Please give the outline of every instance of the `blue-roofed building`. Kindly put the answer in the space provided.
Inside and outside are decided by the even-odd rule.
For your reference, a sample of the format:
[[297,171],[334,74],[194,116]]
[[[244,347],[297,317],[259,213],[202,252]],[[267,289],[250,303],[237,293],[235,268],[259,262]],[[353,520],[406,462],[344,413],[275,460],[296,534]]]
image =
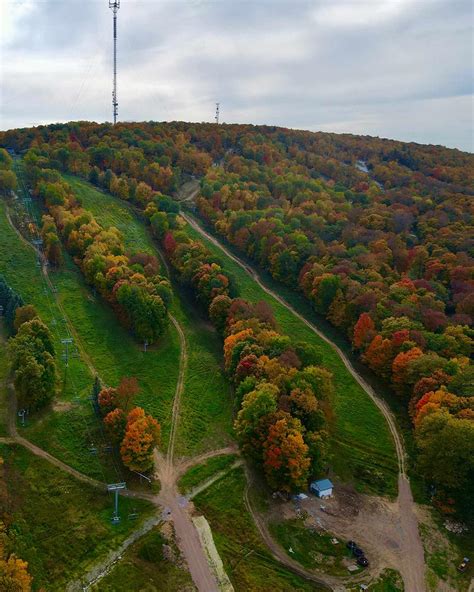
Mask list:
[[310,485],[310,491],[319,497],[324,498],[331,497],[333,490],[333,486],[332,482],[328,479],[323,479],[312,482]]

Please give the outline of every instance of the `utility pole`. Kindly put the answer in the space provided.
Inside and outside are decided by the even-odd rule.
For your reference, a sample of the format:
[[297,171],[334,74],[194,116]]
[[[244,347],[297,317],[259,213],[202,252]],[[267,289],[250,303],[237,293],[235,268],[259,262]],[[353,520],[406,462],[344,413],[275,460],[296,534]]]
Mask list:
[[63,338],[65,339],[61,339],[61,343],[66,346],[65,358],[65,362],[66,366],[68,366],[69,356],[69,345],[73,343],[73,339],[71,338]]
[[118,113],[117,90],[117,14],[120,7],[120,0],[109,0],[109,8],[112,9],[113,15],[113,45],[114,49],[113,58],[113,89],[112,94],[113,116],[113,121],[115,126],[117,119]]
[[115,495],[114,504],[114,513],[112,519],[112,523],[117,523],[120,521],[120,517],[118,513],[118,494],[119,490],[122,490],[126,488],[126,483],[122,482],[123,483],[109,484],[107,486],[107,491],[113,491]]
[[216,110],[215,121],[218,126],[219,123],[219,114],[220,104],[218,101],[216,104]]

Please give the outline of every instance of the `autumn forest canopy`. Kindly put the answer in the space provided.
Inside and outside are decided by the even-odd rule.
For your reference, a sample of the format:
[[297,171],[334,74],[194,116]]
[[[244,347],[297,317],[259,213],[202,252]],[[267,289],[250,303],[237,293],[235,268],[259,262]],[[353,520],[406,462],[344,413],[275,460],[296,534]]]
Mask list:
[[[293,490],[303,485],[324,463],[331,430],[333,388],[331,376],[308,346],[280,333],[269,308],[242,300],[232,277],[200,242],[186,235],[174,195],[185,180],[199,179],[200,189],[193,208],[202,221],[235,251],[269,273],[274,280],[297,291],[346,338],[365,365],[391,388],[412,422],[416,446],[416,462],[427,483],[435,485],[440,506],[465,505],[474,476],[474,373],[472,363],[474,304],[473,216],[474,156],[457,150],[359,136],[316,133],[261,126],[172,123],[122,123],[115,125],[80,122],[1,132],[0,146],[22,153],[32,187],[47,209],[41,233],[51,265],[61,265],[59,243],[63,242],[88,281],[111,306],[119,321],[140,340],[154,343],[163,334],[172,297],[169,281],[160,274],[156,260],[144,254],[128,253],[118,230],[102,228],[61,177],[64,172],[77,175],[141,210],[180,281],[188,287],[222,336],[225,369],[235,389],[240,408],[234,426],[243,451],[261,466],[271,487]],[[158,426],[142,411],[108,400],[104,393],[101,400],[109,430],[122,442],[133,437],[133,424],[150,432],[150,442],[157,439]],[[15,182],[6,163],[0,170],[0,191],[12,190]],[[123,443],[124,454],[131,467],[138,461],[127,452],[134,447]],[[18,343],[36,323],[33,319],[19,332]]]

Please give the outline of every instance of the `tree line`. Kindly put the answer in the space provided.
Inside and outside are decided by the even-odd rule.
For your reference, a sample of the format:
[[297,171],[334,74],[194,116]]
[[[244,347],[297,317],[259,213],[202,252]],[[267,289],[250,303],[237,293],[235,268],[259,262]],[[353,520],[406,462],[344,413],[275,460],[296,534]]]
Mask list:
[[48,328],[39,317],[33,305],[25,305],[23,300],[7,283],[4,277],[0,275],[0,304],[3,308],[5,323],[10,336],[7,348],[11,371],[13,375],[15,389],[20,407],[32,410],[40,409],[49,403],[55,395],[57,386],[56,355],[52,336]]
[[0,148],[0,194],[4,195],[8,195],[17,188],[17,178],[15,173],[12,169],[13,160],[9,153],[4,149],[4,148]]
[[48,168],[48,162],[36,149],[31,149],[24,158],[27,173],[33,187],[33,193],[44,201],[50,215],[43,217],[42,233],[46,253],[51,263],[57,265],[61,263],[60,234],[67,249],[83,272],[86,279],[112,307],[121,323],[139,339],[152,345],[162,334],[168,322],[167,311],[173,297],[168,280],[159,274],[159,265],[156,258],[145,253],[127,254],[121,233],[114,227],[104,229],[89,211],[84,209],[68,183],[62,180],[58,171]]

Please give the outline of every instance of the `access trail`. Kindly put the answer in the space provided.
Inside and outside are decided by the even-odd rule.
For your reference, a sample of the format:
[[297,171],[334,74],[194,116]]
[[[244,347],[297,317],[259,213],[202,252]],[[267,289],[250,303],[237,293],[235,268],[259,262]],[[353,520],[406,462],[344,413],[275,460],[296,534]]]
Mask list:
[[[398,483],[398,501],[400,528],[403,534],[403,561],[400,568],[407,592],[423,592],[425,588],[425,567],[423,547],[418,528],[418,521],[410,485],[406,472],[406,455],[402,439],[398,431],[394,417],[385,401],[379,398],[375,391],[355,369],[346,355],[342,350],[307,319],[292,307],[285,299],[265,285],[260,276],[254,268],[236,256],[214,236],[208,232],[189,214],[181,211],[181,214],[194,230],[221,250],[228,257],[238,265],[259,285],[262,290],[282,305],[319,337],[332,347],[339,356],[347,370],[365,391],[383,415],[388,425],[394,441],[397,456],[399,472]],[[196,189],[186,201],[193,199],[200,190]],[[268,544],[268,538],[260,527],[258,528]],[[256,521],[258,527],[260,522]]]

